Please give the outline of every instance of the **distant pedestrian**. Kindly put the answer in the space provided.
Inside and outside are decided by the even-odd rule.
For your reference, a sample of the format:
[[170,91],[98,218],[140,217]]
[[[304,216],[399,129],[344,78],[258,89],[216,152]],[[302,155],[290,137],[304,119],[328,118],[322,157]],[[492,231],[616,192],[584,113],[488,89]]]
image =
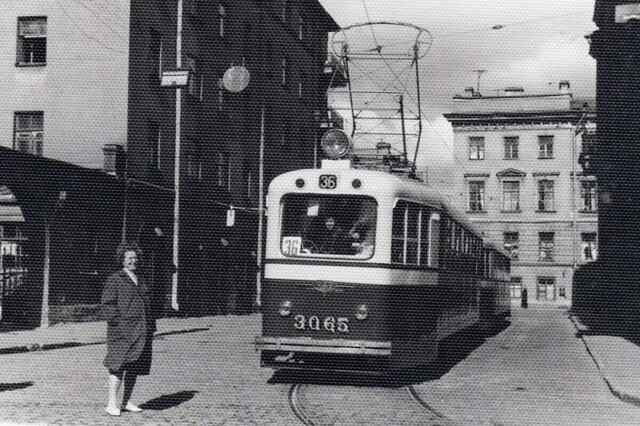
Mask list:
[[[155,321],[151,313],[149,292],[142,276],[137,273],[142,253],[137,244],[121,243],[117,251],[117,258],[124,268],[109,277],[106,282],[102,296],[103,315],[107,321],[107,354],[103,362],[109,372],[108,388],[109,394],[108,404],[106,410],[109,415],[120,416],[122,410],[133,412],[139,412],[143,410],[129,401],[138,375],[148,375],[150,371],[153,334],[155,330]],[[119,390],[124,380],[122,404],[117,403]]]
[[527,288],[523,288],[521,296],[521,307],[524,308],[528,308],[528,295]]

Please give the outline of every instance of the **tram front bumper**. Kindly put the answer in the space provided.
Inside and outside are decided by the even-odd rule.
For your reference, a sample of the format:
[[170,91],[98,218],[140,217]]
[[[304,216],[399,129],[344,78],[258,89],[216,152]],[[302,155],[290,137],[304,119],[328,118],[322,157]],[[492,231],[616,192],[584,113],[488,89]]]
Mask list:
[[255,344],[256,350],[271,351],[294,352],[358,355],[391,356],[391,342],[354,340],[332,339],[326,340],[306,338],[296,338],[256,337]]

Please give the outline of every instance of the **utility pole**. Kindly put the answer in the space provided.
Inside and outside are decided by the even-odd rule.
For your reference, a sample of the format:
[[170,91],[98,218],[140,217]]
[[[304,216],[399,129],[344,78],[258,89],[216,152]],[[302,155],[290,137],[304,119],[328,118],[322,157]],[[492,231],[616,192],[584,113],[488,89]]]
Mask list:
[[[176,92],[175,143],[174,176],[174,209],[173,232],[173,260],[176,270],[173,276],[172,281],[171,304],[173,309],[177,311],[179,309],[178,298],[179,252],[179,230],[180,208],[180,191],[181,153],[180,149],[181,141],[181,108],[182,90],[178,85]],[[176,46],[176,68],[181,70],[182,18],[183,0],[178,0],[177,5],[177,23]]]

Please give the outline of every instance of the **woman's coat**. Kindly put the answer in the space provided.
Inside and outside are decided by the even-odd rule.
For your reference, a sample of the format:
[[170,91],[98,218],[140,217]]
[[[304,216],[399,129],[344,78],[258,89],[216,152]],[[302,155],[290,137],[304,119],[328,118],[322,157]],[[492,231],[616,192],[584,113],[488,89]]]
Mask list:
[[108,277],[102,295],[102,303],[103,315],[107,322],[107,353],[104,364],[110,372],[119,371],[126,363],[129,370],[134,370],[138,374],[149,374],[151,362],[151,345],[155,328],[155,321],[151,315],[148,290],[143,279],[139,275],[137,286],[123,269]]

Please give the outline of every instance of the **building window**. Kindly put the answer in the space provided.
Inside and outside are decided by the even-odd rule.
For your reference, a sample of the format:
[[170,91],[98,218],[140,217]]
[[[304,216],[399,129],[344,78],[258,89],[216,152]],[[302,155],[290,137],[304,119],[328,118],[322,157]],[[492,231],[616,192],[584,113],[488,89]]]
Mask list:
[[281,145],[282,147],[286,147],[288,142],[289,142],[291,135],[291,129],[290,120],[288,116],[284,115],[282,116],[281,117]]
[[299,40],[303,40],[304,36],[304,20],[302,16],[299,16],[298,23],[298,34]]
[[148,123],[148,139],[147,137],[148,145],[148,164],[155,168],[160,168],[161,137],[161,129],[159,124],[153,120]]
[[539,142],[539,159],[548,159],[553,158],[553,142],[554,136],[538,136]]
[[150,38],[148,54],[150,70],[149,74],[151,82],[152,81],[160,80],[162,76],[163,48],[163,42],[161,33],[153,29],[150,29]]
[[538,183],[538,211],[545,212],[550,212],[554,211],[554,181],[550,180],[539,180]]
[[219,24],[219,35],[222,39],[225,35],[225,27],[226,13],[226,9],[224,5],[220,4],[219,4],[218,8]]
[[28,18],[18,18],[17,56],[16,61],[17,65],[46,65],[47,35],[47,17],[30,17]]
[[485,157],[485,141],[484,137],[469,137],[469,160],[483,160]]
[[518,260],[519,252],[518,253],[519,245],[519,232],[504,232],[504,247],[506,251],[510,253],[512,260]]
[[287,86],[288,70],[288,61],[286,58],[282,58],[281,65],[281,82],[283,86]]
[[15,112],[15,122],[14,127],[15,131],[14,138],[14,149],[18,151],[28,153],[39,156],[43,156],[43,142],[44,112]]
[[187,156],[187,175],[191,180],[202,181],[202,163],[200,155],[198,152],[190,152]]
[[554,245],[555,247],[554,238],[554,232],[539,232],[539,261],[546,262],[550,262],[554,261]]
[[473,181],[469,183],[469,210],[472,212],[481,212],[485,211],[485,181]]
[[537,280],[537,293],[536,291],[537,300],[544,301],[552,301],[556,299],[556,295],[555,288],[556,286],[555,277],[538,277]]
[[522,278],[520,277],[511,277],[511,282],[510,286],[511,296],[512,299],[521,299],[522,297]]
[[217,95],[218,110],[221,111],[224,109],[224,93],[225,91],[224,86],[223,79],[224,78],[220,77],[217,80],[217,89],[218,97]]
[[581,246],[582,260],[586,262],[591,261],[595,261],[597,258],[597,237],[596,233],[581,233]]
[[196,15],[197,11],[197,6],[198,0],[185,0],[184,5],[184,10],[188,13],[193,16]]
[[199,100],[202,100],[203,86],[203,82],[202,75],[198,74],[197,69],[197,63],[196,59],[190,56],[185,56],[185,65],[187,69],[189,69],[188,91],[189,95]]
[[216,170],[216,183],[218,187],[230,190],[230,175],[229,158],[226,153],[219,152],[217,155]]
[[505,154],[504,158],[511,160],[519,158],[519,151],[518,153],[519,145],[519,137],[504,137],[504,146]]
[[586,180],[581,182],[581,210],[584,212],[597,212],[597,190],[596,181]]
[[520,189],[520,181],[504,181],[503,184],[503,211],[508,212],[516,212],[520,211],[519,201]]

